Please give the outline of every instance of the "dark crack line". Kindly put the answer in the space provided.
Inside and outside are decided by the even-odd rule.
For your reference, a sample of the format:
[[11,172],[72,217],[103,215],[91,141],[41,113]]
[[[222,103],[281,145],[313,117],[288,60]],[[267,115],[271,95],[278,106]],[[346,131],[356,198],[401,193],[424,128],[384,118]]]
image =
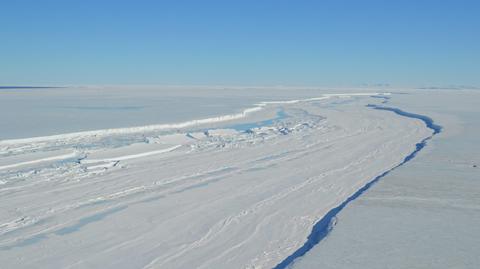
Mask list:
[[[391,169],[384,172],[376,177],[357,191],[338,206],[332,209],[321,219],[313,226],[312,230],[303,246],[302,246],[274,267],[274,269],[282,269],[290,267],[294,263],[296,259],[303,256],[322,240],[326,238],[335,225],[337,214],[348,204],[357,198],[382,178],[395,169],[403,165],[414,158],[420,150],[426,146],[428,140],[432,139],[432,137],[442,131],[442,127],[434,123],[433,119],[424,115],[407,112],[397,108],[370,104],[366,106],[374,109],[390,111],[401,116],[418,119],[422,120],[426,125],[429,128],[433,130],[433,134],[416,144],[415,150],[405,157],[401,163]],[[389,99],[385,99],[386,102]]]

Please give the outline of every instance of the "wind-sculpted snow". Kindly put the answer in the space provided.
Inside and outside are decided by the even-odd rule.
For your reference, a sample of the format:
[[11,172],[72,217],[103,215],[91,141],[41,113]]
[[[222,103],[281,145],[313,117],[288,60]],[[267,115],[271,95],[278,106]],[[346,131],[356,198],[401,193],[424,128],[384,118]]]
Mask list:
[[[239,114],[175,124],[93,131],[28,139],[0,141],[0,202],[3,206],[0,212],[0,261],[7,268],[272,268],[294,252],[304,244],[315,223],[354,194],[373,178],[397,166],[414,150],[417,143],[432,134],[422,121],[368,108],[365,104],[382,100],[369,97],[385,94],[363,93],[359,94],[334,94],[298,100],[263,102]],[[350,98],[353,102],[337,102],[339,98]]]

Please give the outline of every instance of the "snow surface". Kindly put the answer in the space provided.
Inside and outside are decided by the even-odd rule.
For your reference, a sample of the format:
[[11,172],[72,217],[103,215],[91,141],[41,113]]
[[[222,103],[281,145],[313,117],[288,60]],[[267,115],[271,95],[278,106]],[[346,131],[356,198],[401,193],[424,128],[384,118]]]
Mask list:
[[[271,96],[267,99],[262,93],[239,102],[256,101],[222,116],[217,114],[177,121],[143,126],[80,131],[70,133],[5,139],[0,142],[0,259],[3,268],[271,268],[304,244],[314,224],[323,216],[377,176],[401,163],[415,148],[416,143],[433,134],[422,121],[376,110],[365,105],[383,101],[370,96],[387,96],[376,92],[321,94],[317,92],[293,93],[280,91],[277,99]],[[228,126],[256,126],[245,130]],[[286,117],[275,118],[277,111],[282,111]]]
[[405,91],[409,94],[395,95],[388,104],[408,111],[432,116],[438,124],[443,126],[442,132],[434,137],[414,160],[393,171],[337,215],[336,223],[330,234],[303,257],[298,259],[291,267],[296,269],[319,268],[366,268],[370,269],[391,268],[479,268],[480,262],[479,250],[480,246],[480,173],[479,168],[480,158],[479,148],[480,140],[480,92],[476,90],[424,90],[420,91]]

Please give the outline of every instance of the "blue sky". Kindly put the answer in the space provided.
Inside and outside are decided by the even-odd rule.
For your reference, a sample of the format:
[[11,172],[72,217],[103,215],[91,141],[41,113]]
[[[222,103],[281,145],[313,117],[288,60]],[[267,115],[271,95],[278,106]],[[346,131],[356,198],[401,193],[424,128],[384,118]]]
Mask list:
[[301,1],[264,0],[210,1],[122,1],[82,0],[44,1],[0,0],[0,85],[125,84],[291,85],[312,86],[356,86],[364,84],[388,83],[395,86],[432,86],[465,85],[480,86],[480,1],[420,1],[374,1]]

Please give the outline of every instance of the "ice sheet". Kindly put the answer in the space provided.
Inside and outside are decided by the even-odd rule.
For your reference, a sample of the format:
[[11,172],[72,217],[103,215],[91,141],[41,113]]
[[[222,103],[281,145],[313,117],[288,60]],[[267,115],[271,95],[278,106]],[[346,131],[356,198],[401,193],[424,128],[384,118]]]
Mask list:
[[[324,95],[316,93],[281,92],[266,99],[264,93],[257,94],[256,100],[233,114],[216,115],[192,124],[177,122],[165,129],[154,125],[79,132],[40,137],[0,141],[0,153],[3,158],[14,158],[19,162],[33,159],[38,152],[56,152],[60,150],[73,150],[78,156],[68,161],[55,162],[39,167],[10,167],[1,171],[0,202],[3,206],[0,212],[0,259],[5,266],[48,268],[56,267],[83,268],[91,267],[114,268],[272,268],[304,244],[314,224],[326,214],[378,175],[396,166],[415,150],[415,144],[432,134],[422,121],[366,107],[370,103],[380,103],[382,99],[369,97],[379,93],[371,92]],[[258,123],[245,129],[226,128],[233,124]],[[283,111],[286,117],[276,118],[277,111]],[[352,102],[337,102],[348,99]],[[233,118],[227,115],[241,115]]]

